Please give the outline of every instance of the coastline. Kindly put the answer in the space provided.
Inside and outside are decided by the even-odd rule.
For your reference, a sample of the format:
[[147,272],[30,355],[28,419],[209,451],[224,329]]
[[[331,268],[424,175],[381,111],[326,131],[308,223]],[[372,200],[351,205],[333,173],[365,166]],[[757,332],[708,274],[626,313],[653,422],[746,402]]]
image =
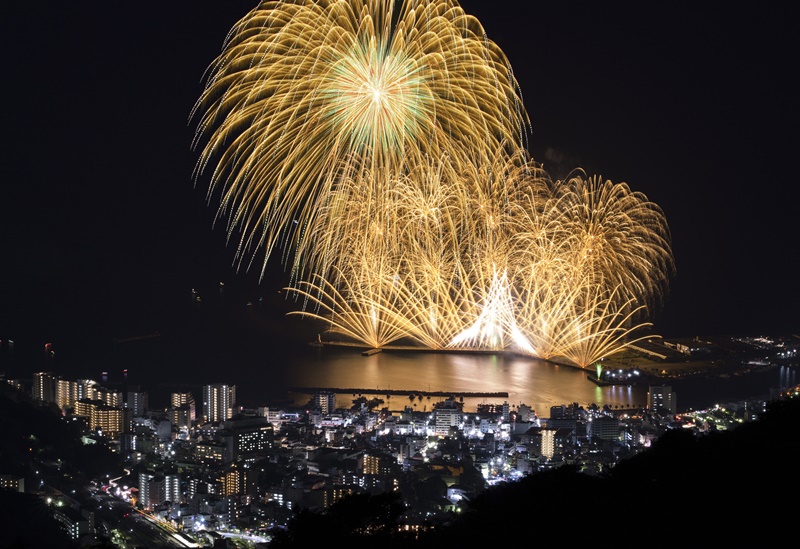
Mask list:
[[[599,368],[585,368],[571,362],[548,359],[540,359],[555,365],[587,372],[587,379],[599,387],[624,387],[662,385],[684,379],[722,379],[762,371],[766,371],[779,366],[778,363],[758,359],[736,353],[729,354],[725,353],[701,360],[692,360],[690,356],[683,360],[676,360],[682,357],[676,354],[662,359],[657,359],[640,350],[628,348],[602,360]],[[363,356],[370,356],[383,351],[394,352],[474,354],[508,354],[523,357],[528,356],[510,351],[499,351],[460,349],[427,349],[410,346],[392,345],[380,348],[371,348],[350,342],[328,341],[316,340],[308,344],[320,347],[361,347]],[[606,373],[613,372],[613,376]]]
[[[706,379],[722,379],[770,370],[781,366],[773,362],[724,361],[718,360],[710,360],[708,361],[696,361],[681,363],[652,363],[648,366],[635,368],[624,367],[615,370],[617,374],[623,374],[618,378],[612,378],[598,379],[596,375],[590,374],[586,376],[589,380],[600,387],[615,386],[661,385],[680,380],[701,378]],[[623,376],[634,370],[639,370],[639,375],[634,378]]]

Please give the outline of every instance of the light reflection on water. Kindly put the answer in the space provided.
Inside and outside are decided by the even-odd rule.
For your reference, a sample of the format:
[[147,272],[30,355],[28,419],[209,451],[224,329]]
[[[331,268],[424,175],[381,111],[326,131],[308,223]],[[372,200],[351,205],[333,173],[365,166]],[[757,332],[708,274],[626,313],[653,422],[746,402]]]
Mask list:
[[[479,403],[502,404],[506,399],[513,408],[524,404],[534,409],[540,417],[550,417],[550,406],[574,403],[584,407],[592,403],[621,409],[646,405],[647,385],[598,387],[588,379],[589,372],[536,359],[511,355],[461,354],[386,351],[370,356],[363,356],[360,349],[327,347],[317,348],[288,341],[248,346],[238,340],[209,337],[186,340],[168,338],[148,340],[110,352],[61,353],[60,360],[73,353],[78,359],[74,364],[58,363],[47,367],[68,379],[98,379],[99,372],[109,370],[112,387],[121,387],[120,371],[127,370],[129,383],[149,392],[151,406],[158,408],[169,406],[171,392],[193,391],[199,410],[202,406],[202,384],[225,383],[237,386],[237,401],[246,407],[283,405],[289,396],[294,404],[304,406],[311,395],[297,392],[289,393],[290,387],[330,387],[374,389],[377,395],[392,412],[410,406],[417,410],[428,410],[443,396],[410,400],[405,394],[388,396],[380,391],[394,390],[451,392],[457,397],[459,392],[507,392],[509,397],[464,398],[465,411],[474,411]],[[752,373],[719,378],[694,377],[662,382],[671,386],[676,397],[678,411],[695,410],[748,398],[766,396],[776,389],[797,385],[797,364],[790,364]],[[0,370],[5,370],[9,378],[30,378],[34,367],[41,371],[41,363],[20,354],[19,360],[0,360]],[[337,396],[337,407],[349,407],[355,396],[344,393]]]
[[[474,411],[479,403],[502,404],[505,399],[513,406],[524,404],[532,408],[541,416],[547,417],[551,406],[575,402],[582,406],[594,403],[600,406],[607,405],[613,408],[639,407],[646,404],[647,386],[632,386],[599,387],[589,380],[585,371],[536,359],[503,355],[434,353],[385,351],[371,356],[364,356],[357,350],[324,349],[292,360],[287,380],[289,387],[318,387],[374,389],[374,395],[384,399],[389,409],[398,409],[418,403],[416,409],[428,408],[441,397],[414,401],[403,395],[386,395],[380,391],[394,390],[451,392],[457,397],[461,393],[486,393],[507,392],[509,397],[467,397],[463,399],[465,411]],[[303,404],[307,399],[308,393],[294,394],[296,404]],[[343,405],[354,395],[340,394],[338,405]]]
[[[550,417],[550,406],[574,403],[584,407],[592,403],[616,409],[645,407],[648,388],[647,384],[599,387],[588,379],[589,372],[532,358],[509,355],[461,354],[386,351],[370,356],[362,356],[359,350],[323,348],[299,353],[288,361],[289,368],[285,382],[288,387],[319,387],[376,389],[374,396],[381,397],[392,411],[417,403],[416,410],[429,409],[440,397],[410,400],[408,396],[394,395],[390,397],[380,391],[395,390],[452,392],[457,398],[459,392],[508,392],[507,400],[512,407],[524,404],[534,409],[540,417]],[[797,368],[795,364],[790,366],[775,366],[765,370],[722,378],[696,376],[684,379],[664,380],[661,384],[670,386],[676,398],[678,411],[697,410],[752,398],[768,398],[776,389],[797,386]],[[501,397],[463,398],[465,411],[474,411],[480,403],[502,404],[505,399]],[[337,406],[346,407],[355,395],[338,394]],[[293,394],[295,404],[304,405],[310,394]]]

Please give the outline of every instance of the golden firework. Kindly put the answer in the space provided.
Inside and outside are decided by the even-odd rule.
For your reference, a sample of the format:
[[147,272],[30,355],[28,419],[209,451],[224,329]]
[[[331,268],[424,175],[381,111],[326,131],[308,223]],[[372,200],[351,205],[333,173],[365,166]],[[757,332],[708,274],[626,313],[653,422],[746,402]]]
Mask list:
[[[649,311],[643,302],[654,301],[666,272],[652,258],[660,258],[671,267],[668,232],[663,214],[640,193],[631,193],[628,186],[594,178],[584,181],[575,174],[570,180],[553,182],[540,166],[522,154],[496,156],[487,167],[452,162],[418,163],[414,171],[394,177],[363,172],[360,178],[385,181],[385,193],[358,193],[367,186],[359,179],[343,182],[329,201],[332,208],[317,215],[318,241],[331,241],[323,250],[334,250],[335,273],[314,283],[303,282],[295,292],[305,297],[304,308],[296,314],[331,320],[332,331],[368,346],[404,345],[431,349],[478,350],[508,350],[552,360],[563,359],[586,368],[601,357],[613,355],[631,342],[633,333],[651,325],[641,320]],[[587,251],[587,243],[602,243]]]
[[338,340],[379,349],[394,345],[430,349],[509,351],[587,367],[642,337],[635,334],[651,325],[645,320],[661,302],[674,269],[669,230],[662,210],[641,193],[577,170],[563,181],[555,181],[528,155],[519,139],[528,122],[507,59],[497,46],[486,38],[478,20],[464,13],[456,1],[300,0],[292,2],[262,2],[232,29],[195,109],[200,113],[196,145],[204,141],[196,175],[213,166],[209,194],[220,190],[220,214],[229,216],[229,232],[242,231],[237,258],[254,248],[264,252],[262,271],[276,246],[292,269],[288,289],[301,303],[297,314],[325,322]]
[[669,277],[674,271],[669,229],[662,210],[642,193],[632,191],[627,184],[604,181],[598,176],[588,177],[579,169],[565,181],[556,186],[553,216],[564,233],[563,240],[571,242],[574,256],[572,260],[583,272],[594,274],[596,282],[604,285],[607,291],[618,290],[621,299],[628,300],[644,299],[652,307],[659,303],[667,286]]
[[[239,230],[242,234],[237,253],[241,260],[247,251],[263,252],[265,264],[276,244],[291,252],[290,262],[296,271],[306,271],[305,259],[312,249],[318,256],[320,243],[306,232],[321,204],[325,204],[343,178],[350,178],[367,168],[374,174],[397,174],[413,170],[413,163],[442,157],[467,158],[480,163],[488,156],[523,135],[528,122],[508,60],[498,46],[486,38],[481,24],[451,0],[302,0],[262,2],[235,25],[210,70],[209,80],[191,116],[200,116],[194,146],[202,146],[196,176],[212,168],[209,193],[220,191],[220,215],[227,216],[230,235]],[[380,185],[380,180],[360,180],[365,185]]]

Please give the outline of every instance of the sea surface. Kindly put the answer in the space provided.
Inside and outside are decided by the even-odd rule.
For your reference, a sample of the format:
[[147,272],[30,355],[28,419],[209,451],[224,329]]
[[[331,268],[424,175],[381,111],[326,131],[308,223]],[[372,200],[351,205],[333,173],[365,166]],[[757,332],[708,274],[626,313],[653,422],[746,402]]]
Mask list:
[[[290,313],[299,307],[279,291],[268,296],[236,294],[223,286],[204,291],[190,289],[153,318],[135,318],[128,329],[111,334],[101,329],[67,332],[47,348],[33,336],[17,338],[11,350],[6,339],[0,347],[0,373],[29,383],[34,371],[51,371],[67,379],[91,379],[124,390],[148,391],[151,408],[167,408],[171,392],[192,391],[201,406],[202,385],[213,383],[236,385],[238,403],[248,407],[275,405],[305,405],[311,394],[302,388],[354,388],[362,391],[337,395],[337,405],[344,407],[360,396],[381,398],[392,411],[409,406],[416,410],[429,410],[440,397],[414,397],[387,393],[391,391],[445,391],[462,400],[465,411],[472,411],[480,404],[527,405],[541,417],[548,417],[551,406],[574,403],[624,408],[645,406],[648,385],[598,387],[588,377],[589,372],[533,358],[502,354],[478,354],[386,351],[363,357],[363,349],[310,345],[326,327],[318,322]],[[693,378],[670,381],[680,411],[696,410],[749,398],[768,396],[771,390],[797,385],[795,364],[727,378]],[[466,393],[507,393],[507,397],[469,397]]]

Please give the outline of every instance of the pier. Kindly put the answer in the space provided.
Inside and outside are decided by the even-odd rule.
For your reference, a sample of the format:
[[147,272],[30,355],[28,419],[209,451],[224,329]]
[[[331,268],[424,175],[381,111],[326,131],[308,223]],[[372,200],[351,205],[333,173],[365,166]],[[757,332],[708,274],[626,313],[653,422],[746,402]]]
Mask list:
[[395,395],[425,397],[442,397],[446,398],[450,397],[477,398],[508,398],[508,392],[475,392],[441,391],[399,389],[351,388],[311,387],[289,387],[290,391],[305,394],[323,393],[327,392],[330,393],[359,395]]

